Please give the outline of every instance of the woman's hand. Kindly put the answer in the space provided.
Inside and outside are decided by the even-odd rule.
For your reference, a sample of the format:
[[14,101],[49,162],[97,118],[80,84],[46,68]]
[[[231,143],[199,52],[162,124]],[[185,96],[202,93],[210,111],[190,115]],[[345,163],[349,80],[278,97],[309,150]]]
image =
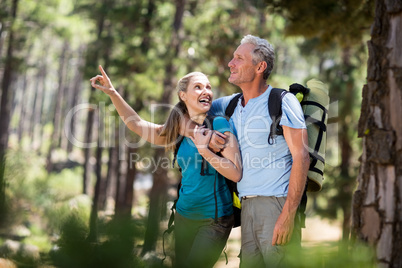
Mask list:
[[194,131],[193,137],[190,137],[190,138],[194,143],[200,153],[201,154],[203,150],[209,150],[208,147],[213,131],[210,130],[205,128],[204,126],[198,127],[200,126],[195,126]]
[[[98,75],[90,79],[91,83],[91,86],[102,91],[108,95],[111,95],[115,93],[116,91],[111,82],[105,71],[103,69],[101,65],[99,65],[99,70],[100,70],[102,75]],[[99,84],[96,83],[98,82]]]

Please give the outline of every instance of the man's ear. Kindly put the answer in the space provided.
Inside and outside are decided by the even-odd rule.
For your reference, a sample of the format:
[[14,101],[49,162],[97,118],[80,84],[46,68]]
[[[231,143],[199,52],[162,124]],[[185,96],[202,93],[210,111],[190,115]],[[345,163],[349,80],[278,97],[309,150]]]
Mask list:
[[264,61],[262,61],[258,63],[258,67],[257,72],[262,73],[264,72],[267,67],[267,63]]

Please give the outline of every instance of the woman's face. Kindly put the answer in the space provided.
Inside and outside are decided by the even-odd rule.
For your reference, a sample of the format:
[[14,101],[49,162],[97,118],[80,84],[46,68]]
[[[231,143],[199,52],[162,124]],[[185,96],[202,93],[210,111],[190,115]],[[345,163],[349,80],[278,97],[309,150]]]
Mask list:
[[208,79],[205,75],[196,75],[191,78],[189,83],[187,87],[187,92],[180,92],[180,97],[185,103],[190,116],[201,114],[206,114],[211,107],[213,96],[213,92],[212,92],[210,83]]

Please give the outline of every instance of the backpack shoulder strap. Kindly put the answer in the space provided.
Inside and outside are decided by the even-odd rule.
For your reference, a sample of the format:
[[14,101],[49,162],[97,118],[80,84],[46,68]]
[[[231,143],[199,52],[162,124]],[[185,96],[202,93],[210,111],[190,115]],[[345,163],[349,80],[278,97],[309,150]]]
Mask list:
[[209,129],[212,130],[213,130],[213,122],[216,117],[216,116],[207,115],[207,116],[204,121],[203,123],[203,127],[204,126]]
[[[212,116],[208,115],[207,116],[204,121],[203,125],[207,128],[211,130],[213,130],[213,122],[216,116]],[[208,171],[208,165],[206,159],[202,157],[201,169],[200,174],[201,176],[210,175]]]
[[268,142],[271,146],[274,142],[274,138],[278,135],[283,135],[283,130],[279,123],[281,119],[282,113],[282,100],[284,96],[288,93],[289,93],[287,90],[283,89],[276,88],[272,88],[272,89],[269,95],[268,102],[268,111],[272,121],[269,137],[268,135]]
[[233,114],[238,102],[239,98],[243,96],[243,94],[241,93],[239,93],[233,97],[230,101],[225,111],[225,116],[228,118],[230,118]]
[[[173,169],[177,158],[177,154],[181,144],[184,138],[184,136],[179,135],[177,139],[177,143],[173,153],[172,167]],[[181,173],[181,169],[179,166],[180,171]]]

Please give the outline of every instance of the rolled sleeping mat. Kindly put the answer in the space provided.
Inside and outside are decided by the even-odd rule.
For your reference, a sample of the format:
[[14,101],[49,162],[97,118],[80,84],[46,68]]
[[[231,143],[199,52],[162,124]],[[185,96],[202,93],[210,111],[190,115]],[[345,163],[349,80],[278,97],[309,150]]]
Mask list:
[[328,87],[324,83],[316,79],[312,79],[307,82],[307,86],[309,90],[308,94],[304,94],[301,104],[305,116],[308,135],[308,149],[310,156],[310,167],[308,173],[307,191],[313,192],[320,191],[322,187],[324,167],[325,165],[325,157],[326,143],[328,112],[329,102]]

